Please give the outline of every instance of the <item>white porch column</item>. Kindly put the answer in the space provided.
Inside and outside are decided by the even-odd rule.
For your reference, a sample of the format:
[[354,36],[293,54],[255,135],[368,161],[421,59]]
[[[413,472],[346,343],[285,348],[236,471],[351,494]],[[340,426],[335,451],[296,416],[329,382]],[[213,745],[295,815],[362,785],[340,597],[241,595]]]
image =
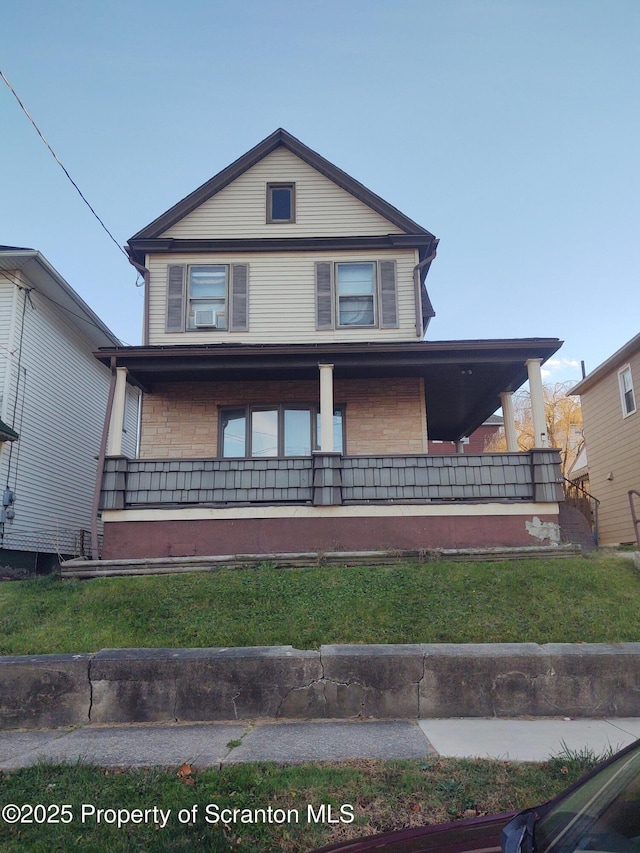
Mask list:
[[123,425],[125,408],[127,368],[119,366],[116,370],[116,380],[113,403],[110,420],[107,447],[107,456],[118,456],[122,455],[122,445]]
[[503,392],[500,394],[501,406],[503,414],[505,434],[508,452],[516,452],[518,449],[517,436],[513,403],[513,392]]
[[534,447],[544,447],[548,446],[547,437],[546,422],[541,371],[542,359],[530,359],[526,361],[528,373],[532,414],[534,437]]
[[334,446],[333,416],[334,410],[333,385],[333,364],[319,364],[320,376],[320,410],[321,432],[321,443],[320,450],[323,452],[333,452]]

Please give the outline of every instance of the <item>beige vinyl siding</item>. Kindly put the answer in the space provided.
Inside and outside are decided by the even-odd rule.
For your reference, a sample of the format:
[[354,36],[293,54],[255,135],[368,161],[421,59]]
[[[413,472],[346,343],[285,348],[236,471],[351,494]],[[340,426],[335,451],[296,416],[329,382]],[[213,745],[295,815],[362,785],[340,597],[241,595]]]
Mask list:
[[[286,149],[280,147],[166,231],[162,236],[186,239],[240,238],[263,238],[382,235],[393,233],[404,233],[398,227],[341,188]],[[295,183],[295,223],[266,223],[266,184],[274,182]]]
[[[149,344],[250,343],[283,343],[357,341],[408,341],[416,339],[415,297],[413,270],[417,262],[417,251],[393,249],[370,252],[305,252],[208,255],[158,255],[147,259],[151,274]],[[214,331],[200,330],[181,333],[166,333],[166,293],[168,264],[208,264],[249,263],[249,329],[245,332]],[[398,328],[386,329],[367,327],[356,327],[319,331],[315,327],[315,265],[316,261],[347,262],[393,260],[397,261]]]
[[[589,491],[601,501],[599,513],[599,542],[604,545],[635,542],[635,538],[628,499],[628,491],[632,489],[640,490],[640,351],[621,362],[581,396],[589,473]],[[637,411],[624,418],[622,407],[618,376],[618,370],[628,363],[631,367]]]
[[[9,471],[9,449],[6,443],[0,453],[0,478],[3,489],[7,481],[16,494],[15,520],[5,528],[4,547],[25,550],[47,550],[68,540],[68,532],[90,529],[96,468],[110,379],[110,372],[94,358],[92,345],[58,309],[33,290],[25,311],[20,378],[18,385],[19,326],[16,327],[10,362],[11,378],[8,410],[12,412],[17,388],[18,394],[16,429],[21,437],[15,442]],[[22,301],[19,297],[16,308],[17,320],[21,317]],[[131,449],[135,448],[135,426],[131,425]]]

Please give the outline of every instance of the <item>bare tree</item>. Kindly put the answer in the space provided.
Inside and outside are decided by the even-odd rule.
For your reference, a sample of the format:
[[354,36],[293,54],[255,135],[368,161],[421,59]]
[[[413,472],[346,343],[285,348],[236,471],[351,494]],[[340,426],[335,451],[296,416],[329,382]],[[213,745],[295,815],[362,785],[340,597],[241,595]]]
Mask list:
[[[569,381],[561,383],[543,385],[543,392],[548,445],[560,449],[562,475],[567,475],[584,443],[582,413],[579,396],[570,396],[570,392],[575,382]],[[513,395],[514,416],[519,450],[525,451],[534,446],[534,434],[529,390],[522,390]],[[484,451],[506,451],[506,439],[503,431],[488,439]]]

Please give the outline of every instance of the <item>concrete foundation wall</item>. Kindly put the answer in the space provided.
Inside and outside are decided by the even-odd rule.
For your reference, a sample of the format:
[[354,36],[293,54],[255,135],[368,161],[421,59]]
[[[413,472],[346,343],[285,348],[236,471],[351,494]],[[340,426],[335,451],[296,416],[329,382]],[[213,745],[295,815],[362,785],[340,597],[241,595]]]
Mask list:
[[252,648],[103,650],[94,655],[68,655],[0,658],[0,729],[59,727],[92,723],[199,721],[268,718],[347,719],[363,717],[390,718],[552,716],[591,717],[640,716],[640,643],[620,644],[517,644],[324,646],[318,651],[299,651],[289,646]]

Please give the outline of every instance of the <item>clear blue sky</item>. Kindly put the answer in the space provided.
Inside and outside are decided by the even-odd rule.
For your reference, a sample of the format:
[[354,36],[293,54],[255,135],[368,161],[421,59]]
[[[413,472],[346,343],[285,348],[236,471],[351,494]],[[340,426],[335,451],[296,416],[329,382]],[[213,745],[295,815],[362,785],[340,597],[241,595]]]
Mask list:
[[[591,370],[640,330],[640,2],[636,0],[183,0],[91,0],[3,0],[0,65],[64,164],[121,244],[149,222],[281,125],[439,237],[440,249],[427,281],[437,315],[427,331],[430,339],[556,336],[566,341],[547,380],[578,379],[581,358]],[[140,343],[142,296],[133,270],[88,211],[26,119],[8,89],[0,81],[0,149],[2,156],[0,243],[38,248],[125,343]]]

